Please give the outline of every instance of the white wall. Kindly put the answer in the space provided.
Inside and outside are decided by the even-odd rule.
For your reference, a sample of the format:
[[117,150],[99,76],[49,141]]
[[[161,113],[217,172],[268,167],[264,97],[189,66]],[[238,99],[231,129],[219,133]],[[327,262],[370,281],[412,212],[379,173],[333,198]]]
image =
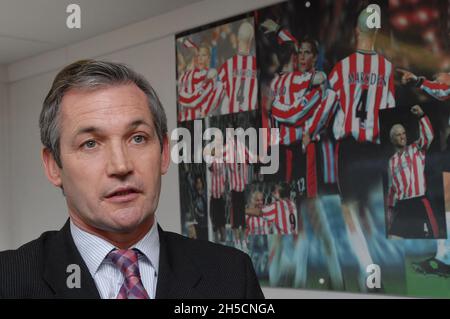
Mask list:
[[[174,34],[198,26],[269,5],[280,1],[274,0],[233,0],[229,1],[217,0],[208,0],[188,6],[154,18],[57,50],[40,55],[8,66],[9,90],[9,118],[10,129],[9,142],[10,148],[9,185],[0,184],[0,197],[5,189],[11,188],[9,207],[12,213],[9,220],[4,215],[0,215],[0,230],[5,221],[10,231],[10,247],[13,248],[37,237],[45,230],[60,228],[67,217],[66,208],[60,191],[52,187],[45,178],[41,165],[38,120],[41,104],[55,74],[60,67],[77,59],[93,57],[123,62],[128,64],[148,78],[158,93],[167,113],[170,130],[176,127],[175,64],[175,53]],[[157,214],[160,224],[167,230],[180,232],[178,170],[173,164],[168,174],[164,178],[160,202]],[[336,294],[288,289],[280,289],[264,288],[267,298],[299,298],[362,297],[354,294]]]
[[7,95],[6,70],[4,66],[0,66],[0,251],[11,247],[11,235],[9,226],[10,224],[10,210],[9,206],[10,202],[9,195],[10,194],[8,185],[9,177],[9,142],[8,117],[9,119],[7,104]]
[[12,212],[10,222],[12,234],[11,238],[13,247],[17,247],[39,236],[44,230],[59,229],[67,218],[67,214],[64,205],[63,198],[59,190],[53,187],[45,178],[40,158],[40,151],[41,147],[39,133],[38,120],[43,100],[49,88],[55,73],[51,72],[9,84],[10,141],[10,166],[11,178],[9,186],[11,190],[11,199],[10,208]]

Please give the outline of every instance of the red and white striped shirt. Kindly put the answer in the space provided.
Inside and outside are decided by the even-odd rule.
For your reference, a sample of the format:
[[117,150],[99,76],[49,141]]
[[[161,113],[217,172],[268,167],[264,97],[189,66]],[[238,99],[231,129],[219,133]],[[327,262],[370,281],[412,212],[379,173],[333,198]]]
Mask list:
[[295,204],[289,199],[281,199],[269,205],[264,206],[262,209],[262,218],[266,219],[271,227],[273,234],[297,234],[298,230],[297,223],[297,210]]
[[286,29],[282,29],[278,32],[277,36],[277,40],[279,44],[282,44],[290,42],[293,43],[297,51],[299,50],[299,44],[297,40],[295,38],[290,32],[290,31]]
[[424,116],[420,120],[419,124],[420,138],[415,142],[405,147],[404,151],[395,153],[389,160],[389,182],[388,207],[394,207],[397,201],[407,199],[413,198],[425,195],[426,189],[426,183],[424,171],[425,167],[425,153],[433,139],[434,135],[432,126],[428,117]]
[[298,65],[297,61],[298,57],[297,55],[300,49],[300,47],[299,43],[291,33],[286,29],[281,29],[277,34],[277,42],[281,45],[288,43],[292,43],[294,46],[295,50],[295,54],[292,54],[291,59],[291,61],[294,71],[298,71]]
[[218,161],[220,160],[213,159],[212,163],[210,164],[211,178],[211,195],[212,197],[217,199],[222,197],[224,193],[225,189],[225,182],[226,174],[225,163],[222,162],[224,161]]
[[277,121],[277,117],[273,115],[277,113],[277,105],[289,105],[293,104],[296,98],[296,92],[300,97],[309,87],[309,81],[311,77],[311,73],[288,72],[286,73],[277,74],[271,83],[270,88],[273,99],[272,108],[273,126],[279,128],[279,142],[284,145],[289,145],[301,140],[303,129],[302,127],[296,127],[293,125],[288,125],[284,124],[283,117],[281,117],[281,121]]
[[330,115],[335,104],[336,94],[331,90],[322,91],[320,87],[311,88],[312,73],[304,73],[297,71],[277,75],[272,81],[271,88],[273,99],[271,112],[274,120],[274,126],[280,128],[280,143],[284,145],[289,145],[301,140],[303,133],[305,130],[312,136],[318,134],[328,121]]
[[197,45],[190,39],[189,38],[185,38],[182,42],[184,47],[192,49],[198,49]]
[[329,80],[331,87],[338,95],[339,102],[340,106],[337,112],[333,128],[335,137],[338,140],[352,135],[358,141],[363,142],[380,143],[379,132],[380,132],[379,115],[379,110],[395,107],[394,76],[392,65],[389,61],[382,56],[376,53],[365,53],[357,51],[336,64],[329,76]]
[[244,144],[239,141],[236,142],[232,139],[227,141],[225,147],[224,154],[223,158],[226,165],[227,171],[227,175],[229,183],[230,189],[237,192],[243,192],[248,182],[248,169],[249,161],[256,162],[256,156],[251,153]]
[[420,88],[433,97],[439,100],[444,101],[450,99],[450,85],[433,81],[425,80],[424,81],[420,87]]
[[333,90],[329,89],[325,89],[325,91],[322,91],[321,100],[319,105],[315,107],[314,113],[305,123],[305,129],[313,140],[318,140],[321,133],[324,128],[328,126],[331,121],[331,118],[335,111],[337,95]]
[[270,234],[270,226],[268,221],[266,218],[257,216],[252,216],[246,215],[246,234],[249,235],[249,234],[256,235],[265,235]]
[[271,93],[275,106],[279,104],[284,105],[290,105],[294,103],[296,99],[304,96],[307,90],[311,88],[311,83],[312,73],[309,72],[305,73],[298,71],[288,72],[276,74],[270,85]]
[[248,183],[248,165],[246,162],[242,163],[233,162],[235,163],[226,163],[227,170],[228,174],[228,178],[230,189],[233,191],[239,192],[243,192],[247,183]]
[[233,113],[243,111],[249,111],[257,109],[257,103],[258,89],[256,72],[257,74],[256,60],[255,56],[249,55],[235,55],[227,60],[220,68],[218,73],[219,79],[223,85],[223,88],[229,100],[224,101],[224,107],[222,111],[223,114]]
[[207,78],[207,70],[194,69],[186,72],[180,77],[178,84],[178,100],[180,108],[178,119],[181,122],[200,118],[207,114],[217,106],[222,94],[222,85],[219,83]]

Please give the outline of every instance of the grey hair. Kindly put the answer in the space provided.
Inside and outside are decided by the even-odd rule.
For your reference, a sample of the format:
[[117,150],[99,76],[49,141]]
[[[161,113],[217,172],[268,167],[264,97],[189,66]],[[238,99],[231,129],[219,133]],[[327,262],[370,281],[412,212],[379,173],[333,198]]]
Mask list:
[[57,74],[50,90],[45,98],[39,120],[40,134],[42,144],[51,152],[58,166],[62,168],[60,153],[60,106],[65,93],[72,89],[90,89],[95,90],[103,87],[127,84],[134,84],[146,94],[148,101],[148,105],[153,118],[153,122],[159,139],[162,152],[164,138],[167,133],[167,118],[163,107],[155,91],[145,78],[124,64],[94,60],[80,60],[67,66]]
[[396,129],[400,127],[404,129],[404,126],[402,124],[396,123],[398,124],[395,124],[391,127],[390,132],[390,138],[391,142],[392,142],[394,134],[395,134]]

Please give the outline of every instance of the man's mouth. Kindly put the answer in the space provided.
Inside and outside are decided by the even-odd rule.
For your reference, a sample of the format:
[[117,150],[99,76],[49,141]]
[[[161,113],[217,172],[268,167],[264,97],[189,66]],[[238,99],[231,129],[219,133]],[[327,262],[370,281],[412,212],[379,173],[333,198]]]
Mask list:
[[107,194],[105,198],[109,201],[118,203],[131,201],[137,198],[140,192],[139,190],[133,187],[120,187],[116,189]]

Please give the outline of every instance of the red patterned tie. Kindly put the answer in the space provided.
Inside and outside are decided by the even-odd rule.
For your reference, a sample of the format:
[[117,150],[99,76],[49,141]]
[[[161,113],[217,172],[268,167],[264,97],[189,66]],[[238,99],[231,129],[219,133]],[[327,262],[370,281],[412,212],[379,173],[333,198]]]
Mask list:
[[143,285],[141,280],[138,262],[138,251],[134,250],[127,250],[113,250],[108,254],[108,258],[120,269],[123,274],[125,278],[124,282],[118,294],[117,299],[149,299],[148,293],[146,291]]

